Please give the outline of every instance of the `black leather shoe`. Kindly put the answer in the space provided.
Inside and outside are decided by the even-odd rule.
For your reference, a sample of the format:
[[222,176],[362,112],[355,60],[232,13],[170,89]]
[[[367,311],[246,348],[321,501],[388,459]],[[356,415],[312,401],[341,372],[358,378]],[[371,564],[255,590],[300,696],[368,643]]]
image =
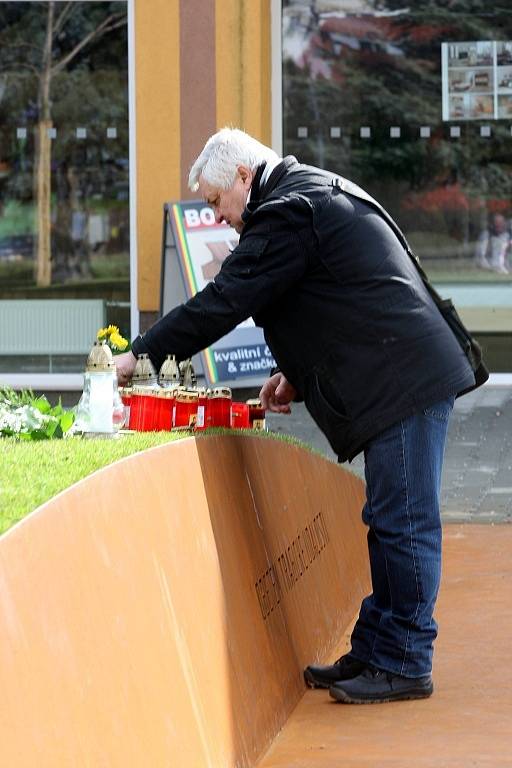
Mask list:
[[348,680],[357,676],[366,668],[366,664],[346,653],[333,664],[325,666],[318,666],[310,665],[304,671],[304,678],[307,685],[312,688],[329,688],[337,682]]
[[380,703],[401,700],[427,698],[433,693],[433,685],[431,675],[413,678],[397,675],[368,666],[360,675],[351,679],[337,683],[331,686],[329,692],[330,696],[337,701],[351,704]]

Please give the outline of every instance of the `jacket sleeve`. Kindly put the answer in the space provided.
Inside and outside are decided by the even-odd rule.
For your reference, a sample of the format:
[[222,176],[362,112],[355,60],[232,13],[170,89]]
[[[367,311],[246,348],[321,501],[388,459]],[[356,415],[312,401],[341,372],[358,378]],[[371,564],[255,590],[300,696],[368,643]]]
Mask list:
[[303,276],[306,269],[306,254],[300,237],[286,217],[271,213],[264,217],[259,215],[266,226],[252,227],[225,261],[216,278],[187,302],[173,309],[143,335],[134,340],[132,348],[135,355],[147,351],[155,367],[159,368],[167,354],[175,354],[178,359],[188,358],[218,340],[245,319],[266,309]]

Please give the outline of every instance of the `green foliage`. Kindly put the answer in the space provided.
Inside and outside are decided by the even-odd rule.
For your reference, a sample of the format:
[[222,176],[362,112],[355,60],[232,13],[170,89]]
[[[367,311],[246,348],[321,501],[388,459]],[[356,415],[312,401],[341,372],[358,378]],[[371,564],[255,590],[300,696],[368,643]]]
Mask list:
[[130,266],[125,254],[112,254],[107,257],[97,256],[92,259],[91,264],[91,274],[94,279],[105,280],[117,280],[121,278],[129,279],[130,275]]
[[[434,218],[403,204],[409,192],[456,187],[466,196],[469,213],[463,226],[459,226],[458,241],[465,244],[475,239],[482,227],[481,211],[491,210],[497,200],[507,203],[512,212],[512,160],[509,121],[492,121],[492,138],[481,140],[478,121],[463,122],[461,140],[450,140],[442,118],[441,69],[441,44],[446,41],[512,40],[512,16],[509,2],[488,3],[484,0],[415,0],[405,4],[400,0],[375,0],[369,7],[384,14],[376,15],[370,11],[314,16],[319,4],[305,3],[300,15],[294,12],[295,3],[286,1],[282,10],[290,25],[290,42],[288,55],[286,31],[284,39],[283,84],[285,149],[301,161],[339,172],[364,186],[386,206],[407,232],[416,227],[418,214],[425,219],[425,227],[451,235],[452,231],[442,217]],[[401,126],[402,134],[399,141],[390,140],[389,127]],[[297,125],[309,126],[308,141],[297,138]],[[329,135],[329,126],[341,126],[341,138],[333,141]],[[418,138],[421,125],[431,126],[431,139]],[[360,126],[371,126],[371,140],[360,139]],[[308,6],[312,12],[308,21],[306,16]]]
[[[110,239],[119,250],[127,249],[128,213],[128,139],[127,2],[103,0],[94,3],[78,0],[74,2],[0,2],[0,146],[5,172],[0,175],[0,238],[34,233],[34,219],[21,215],[31,202],[41,206],[39,214],[47,215],[47,198],[35,200],[35,173],[40,159],[36,126],[42,120],[51,120],[58,133],[58,140],[51,143],[51,177],[46,180],[52,188],[51,243],[53,283],[67,286],[77,279],[91,278],[91,250],[84,228],[78,240],[75,213],[88,217],[101,206],[110,213]],[[17,263],[9,263],[3,269],[7,279],[0,282],[8,290],[33,283],[33,264],[23,271]],[[112,125],[117,129],[116,141],[105,141],[105,128]],[[87,141],[76,138],[76,127],[87,127]],[[18,139],[15,132],[19,125],[27,128],[26,138]],[[49,93],[42,85],[49,81]],[[50,55],[45,53],[50,39]]]
[[[86,125],[103,120],[115,120],[121,116],[126,122],[126,75],[124,63],[126,59],[126,4],[122,2],[70,3],[55,3],[54,25],[58,28],[52,39],[52,77],[53,81],[52,112],[54,119],[61,125]],[[6,126],[23,125],[26,119],[42,107],[38,90],[48,23],[48,2],[30,3],[0,2],[0,74],[3,79],[3,96],[0,100],[0,122]],[[102,34],[108,34],[108,45],[97,44]],[[80,47],[82,42],[96,33],[88,45]],[[16,153],[17,139],[12,139],[12,150]],[[59,69],[60,62],[65,62],[65,66]]]
[[3,209],[0,219],[0,239],[11,236],[29,234],[35,233],[34,206],[31,204],[23,204],[16,200],[12,199],[7,201]]
[[56,406],[52,406],[44,395],[36,397],[31,390],[18,393],[7,387],[0,387],[0,437],[14,437],[20,440],[28,441],[44,440],[62,438],[74,423],[74,412],[63,408],[60,401]]

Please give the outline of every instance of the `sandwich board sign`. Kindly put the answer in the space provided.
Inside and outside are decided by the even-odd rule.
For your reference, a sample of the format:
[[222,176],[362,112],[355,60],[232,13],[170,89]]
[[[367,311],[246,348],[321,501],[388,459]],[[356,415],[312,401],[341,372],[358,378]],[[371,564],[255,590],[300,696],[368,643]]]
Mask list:
[[[195,201],[182,201],[164,204],[162,247],[161,316],[193,296],[215,278],[225,259],[238,242],[238,235],[235,230],[224,223],[216,224],[214,212],[207,203]],[[194,357],[194,366],[198,374],[202,373],[209,387],[220,384],[252,387],[260,385],[268,375],[275,362],[263,336],[262,329],[256,327],[252,318],[248,318],[225,336]]]

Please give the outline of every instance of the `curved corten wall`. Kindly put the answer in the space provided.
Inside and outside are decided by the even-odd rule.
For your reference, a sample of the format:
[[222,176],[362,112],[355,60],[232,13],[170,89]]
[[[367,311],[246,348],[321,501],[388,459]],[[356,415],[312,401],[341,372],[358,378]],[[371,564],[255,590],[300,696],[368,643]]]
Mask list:
[[233,435],[184,440],[129,457],[92,475],[41,507],[0,539],[0,688],[3,696],[0,724],[0,764],[17,768],[122,767],[238,768],[255,765],[303,694],[302,667],[309,662],[333,657],[368,585],[365,533],[360,519],[365,487],[355,476],[315,454],[282,442],[250,436]]

